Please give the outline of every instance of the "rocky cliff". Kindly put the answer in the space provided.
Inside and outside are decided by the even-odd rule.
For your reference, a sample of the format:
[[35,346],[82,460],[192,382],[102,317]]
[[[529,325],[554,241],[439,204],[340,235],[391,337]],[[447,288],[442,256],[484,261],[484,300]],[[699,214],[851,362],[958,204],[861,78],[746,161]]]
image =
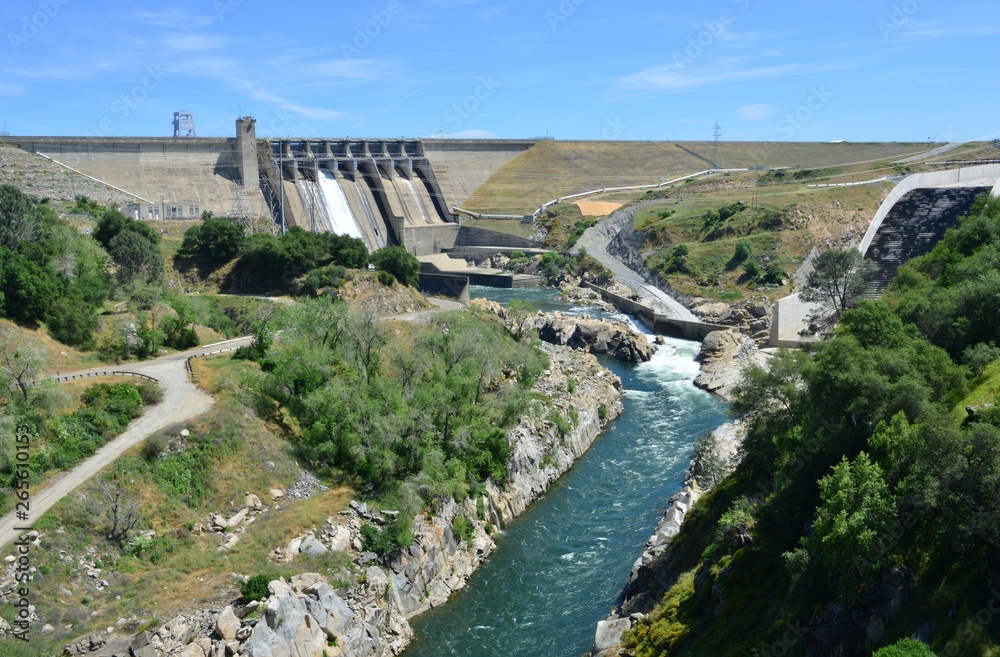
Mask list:
[[626,324],[604,320],[565,316],[558,312],[550,314],[540,314],[535,318],[534,325],[543,341],[553,344],[566,346],[577,349],[583,349],[595,354],[609,354],[623,362],[647,362],[652,357],[652,349],[646,336],[636,331]]

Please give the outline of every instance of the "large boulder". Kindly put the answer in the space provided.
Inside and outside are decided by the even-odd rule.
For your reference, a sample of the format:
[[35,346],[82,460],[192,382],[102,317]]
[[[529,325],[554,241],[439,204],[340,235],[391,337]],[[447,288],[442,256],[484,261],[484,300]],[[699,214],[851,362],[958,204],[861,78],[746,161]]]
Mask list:
[[694,381],[696,386],[718,395],[727,401],[731,401],[734,387],[738,382],[745,367],[754,364],[763,364],[767,359],[751,338],[733,329],[710,332],[704,339],[700,353],[701,371]]
[[645,362],[651,359],[652,349],[646,336],[623,324],[602,320],[566,316],[557,313],[539,315],[535,320],[535,326],[542,340],[553,344],[583,349],[596,354],[607,353],[622,361],[631,362]]

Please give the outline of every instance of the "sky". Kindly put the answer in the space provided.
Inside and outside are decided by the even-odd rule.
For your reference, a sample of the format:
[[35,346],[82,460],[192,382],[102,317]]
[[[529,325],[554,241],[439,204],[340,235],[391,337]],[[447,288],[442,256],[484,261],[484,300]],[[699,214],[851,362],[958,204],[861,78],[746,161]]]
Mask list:
[[5,0],[0,25],[0,123],[13,135],[171,136],[174,111],[193,111],[198,136],[234,136],[237,116],[255,116],[259,136],[537,138],[604,140],[712,140],[717,121],[725,141],[965,141],[1000,137],[1000,1],[950,0],[838,0],[834,2],[727,0],[692,2],[640,0],[385,0],[364,1],[159,0],[155,2],[92,0]]

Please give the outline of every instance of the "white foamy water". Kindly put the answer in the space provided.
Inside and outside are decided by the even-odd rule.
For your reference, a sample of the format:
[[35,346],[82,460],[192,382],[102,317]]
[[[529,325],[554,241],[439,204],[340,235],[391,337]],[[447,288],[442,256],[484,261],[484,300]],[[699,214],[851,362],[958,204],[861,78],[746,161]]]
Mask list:
[[362,233],[350,208],[346,195],[332,172],[322,168],[318,183],[324,199],[326,208],[330,221],[331,232],[356,238],[363,239]]

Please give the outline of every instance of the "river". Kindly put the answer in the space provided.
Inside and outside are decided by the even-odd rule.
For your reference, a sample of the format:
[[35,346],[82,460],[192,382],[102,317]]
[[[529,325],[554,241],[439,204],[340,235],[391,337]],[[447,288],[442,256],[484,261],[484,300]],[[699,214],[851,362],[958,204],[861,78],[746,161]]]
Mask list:
[[[648,364],[632,365],[602,358],[602,363],[621,378],[625,392],[623,416],[609,425],[594,445],[554,487],[505,530],[492,557],[447,604],[411,621],[416,637],[404,657],[528,657],[581,657],[592,644],[597,622],[607,615],[627,580],[630,568],[661,516],[669,497],[679,489],[696,439],[725,421],[725,406],[718,400],[691,383],[697,372],[698,343],[668,338]],[[473,288],[472,297],[486,297],[505,304],[514,298],[526,298],[540,309],[601,316],[600,312],[555,301],[555,291],[546,289],[504,290]]]

